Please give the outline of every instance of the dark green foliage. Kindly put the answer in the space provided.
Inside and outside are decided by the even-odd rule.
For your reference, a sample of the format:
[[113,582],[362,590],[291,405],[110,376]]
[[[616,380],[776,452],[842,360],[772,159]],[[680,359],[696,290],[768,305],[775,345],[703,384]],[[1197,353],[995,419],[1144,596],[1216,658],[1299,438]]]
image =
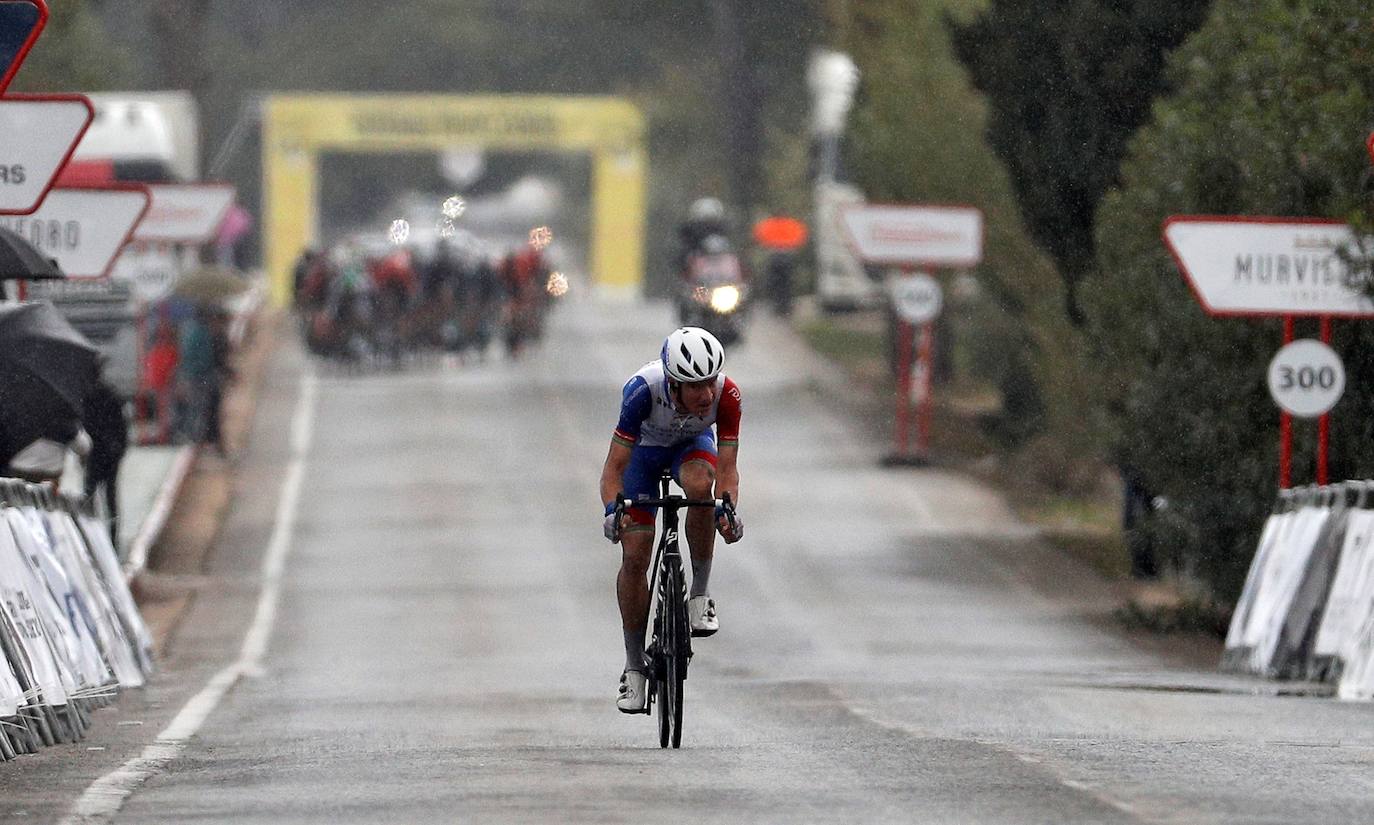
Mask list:
[[984,423],[989,435],[1010,450],[1045,428],[1046,397],[1073,396],[1059,363],[1039,348],[1038,339],[1063,336],[1062,315],[1057,312],[1060,284],[1046,258],[1038,253],[1026,234],[1004,169],[980,137],[987,117],[981,97],[969,88],[967,76],[952,52],[943,17],[944,13],[970,14],[983,5],[975,0],[948,0],[939,4],[915,0],[871,0],[852,5],[847,33],[839,45],[852,54],[862,74],[845,161],[855,181],[871,201],[903,203],[963,203],[981,208],[986,218],[985,260],[976,272],[983,296],[973,305],[948,314],[943,322],[954,326],[955,345],[966,350],[970,371],[1001,390],[1004,410]]
[[955,52],[989,102],[988,141],[1007,168],[1026,226],[1035,242],[1050,255],[1066,285],[1066,306],[1071,321],[1082,322],[1074,291],[1094,264],[1093,217],[1103,193],[1114,183],[1126,142],[1148,116],[1150,104],[1165,88],[1162,72],[1165,56],[1199,25],[1211,0],[992,0],[986,11],[965,25],[949,20]]
[[[279,91],[427,92],[457,94],[609,94],[632,98],[649,116],[651,229],[649,270],[670,257],[674,228],[693,195],[740,193],[739,217],[776,197],[764,139],[770,130],[804,139],[805,65],[809,50],[822,36],[817,0],[685,0],[648,4],[637,0],[408,0],[394,4],[355,0],[293,0],[288,4],[251,0],[196,0],[210,9],[200,21],[206,30],[204,52],[186,54],[179,41],[149,41],[159,14],[175,8],[175,0],[130,0],[108,8],[108,23],[126,40],[149,44],[139,54],[145,85],[182,89],[202,67],[211,72],[201,100],[206,150],[212,157],[240,113],[246,94]],[[733,11],[743,62],[737,77],[724,76],[716,12]],[[255,192],[258,170],[247,143],[227,171],[245,193]],[[340,195],[358,204],[376,203],[376,193],[355,188]],[[726,90],[740,93],[728,108]],[[168,74],[172,65],[192,66]]]
[[131,63],[127,50],[111,42],[98,17],[85,0],[66,0],[58,3],[49,3],[49,20],[12,84],[11,91],[98,91],[117,87],[129,81]]
[[[1180,92],[1155,108],[1154,123],[1140,132],[1122,169],[1122,186],[1105,198],[1098,219],[1099,276],[1086,283],[1084,299],[1104,393],[1123,459],[1138,467],[1152,489],[1170,501],[1149,527],[1175,563],[1211,582],[1227,599],[1237,593],[1277,485],[1278,413],[1265,388],[1265,367],[1281,343],[1281,321],[1212,318],[1205,315],[1166,252],[1160,236],[1162,221],[1171,214],[1218,213],[1349,218],[1366,212],[1369,159],[1364,147],[1374,95],[1374,31],[1362,0],[1337,0],[1317,6],[1276,0],[1218,0],[1210,20],[1172,59],[1170,76]],[[1337,322],[1334,346],[1347,365],[1347,390],[1332,414],[1332,478],[1368,477],[1374,470],[1374,361],[1365,355],[1374,345],[1371,322]],[[1296,422],[1295,484],[1313,480],[1315,422]],[[1298,335],[1316,336],[1316,323],[1299,323]]]

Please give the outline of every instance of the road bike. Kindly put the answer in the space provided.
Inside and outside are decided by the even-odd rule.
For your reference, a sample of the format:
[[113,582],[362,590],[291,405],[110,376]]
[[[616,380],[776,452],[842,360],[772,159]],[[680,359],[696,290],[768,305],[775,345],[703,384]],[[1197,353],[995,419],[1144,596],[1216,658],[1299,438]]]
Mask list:
[[650,617],[652,632],[646,651],[649,667],[647,690],[649,701],[644,712],[651,715],[657,703],[660,748],[681,746],[683,715],[683,687],[692,655],[691,638],[687,609],[687,589],[679,542],[679,509],[693,506],[722,508],[733,530],[735,511],[728,492],[720,499],[695,500],[669,493],[671,475],[666,472],[660,478],[661,498],[631,500],[617,493],[617,523],[623,520],[625,510],[632,506],[659,507],[662,513],[662,529],[652,566]]

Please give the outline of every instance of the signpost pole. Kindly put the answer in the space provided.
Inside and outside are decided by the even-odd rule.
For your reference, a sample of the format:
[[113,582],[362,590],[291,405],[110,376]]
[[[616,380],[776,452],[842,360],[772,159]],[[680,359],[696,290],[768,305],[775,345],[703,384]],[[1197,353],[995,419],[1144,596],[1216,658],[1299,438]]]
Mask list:
[[912,323],[898,317],[898,353],[895,428],[895,459],[906,456],[909,440],[910,393],[911,389],[912,355],[914,332]]
[[[1316,480],[1317,485],[1324,485],[1328,483],[1329,413],[1324,413],[1319,417],[1318,426],[1318,450]],[[1320,339],[1323,344],[1330,345],[1331,335],[1331,320],[1329,316],[1322,316],[1320,320]]]
[[934,340],[933,329],[934,321],[929,321],[921,325],[921,335],[919,349],[920,379],[919,394],[917,455],[924,460],[929,450],[932,412],[932,394],[931,389],[932,381]]
[[[1281,410],[1280,425],[1280,454],[1279,483],[1280,489],[1288,489],[1291,485],[1292,422],[1290,413],[1285,410]],[[1283,342],[1285,346],[1294,340],[1294,320],[1292,315],[1284,316],[1284,327]]]

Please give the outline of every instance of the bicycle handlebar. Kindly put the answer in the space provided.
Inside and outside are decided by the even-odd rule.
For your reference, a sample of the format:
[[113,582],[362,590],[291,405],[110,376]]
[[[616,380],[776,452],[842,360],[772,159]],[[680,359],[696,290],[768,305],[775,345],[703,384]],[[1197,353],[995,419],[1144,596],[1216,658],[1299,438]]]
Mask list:
[[721,499],[710,499],[700,500],[690,499],[680,496],[669,496],[665,498],[643,499],[638,500],[626,498],[621,492],[616,495],[616,511],[621,514],[627,509],[635,506],[662,507],[677,509],[696,506],[703,507],[723,507],[733,527],[734,521],[734,507],[729,493],[725,493]]

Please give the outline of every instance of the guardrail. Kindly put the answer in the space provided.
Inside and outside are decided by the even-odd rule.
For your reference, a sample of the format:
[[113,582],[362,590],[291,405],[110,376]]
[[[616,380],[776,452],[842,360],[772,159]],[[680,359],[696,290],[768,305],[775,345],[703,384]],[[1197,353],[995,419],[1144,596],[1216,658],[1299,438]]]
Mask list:
[[53,493],[50,488],[10,479],[0,479],[0,758],[11,759],[47,745],[81,740],[89,726],[90,712],[111,702],[120,688],[143,686],[152,670],[153,640],[137,607],[109,536],[108,527],[85,500]]
[[1222,669],[1279,679],[1306,679],[1334,684],[1340,699],[1374,700],[1374,524],[1374,482],[1370,480],[1282,490],[1264,527],[1230,625],[1222,659]]

